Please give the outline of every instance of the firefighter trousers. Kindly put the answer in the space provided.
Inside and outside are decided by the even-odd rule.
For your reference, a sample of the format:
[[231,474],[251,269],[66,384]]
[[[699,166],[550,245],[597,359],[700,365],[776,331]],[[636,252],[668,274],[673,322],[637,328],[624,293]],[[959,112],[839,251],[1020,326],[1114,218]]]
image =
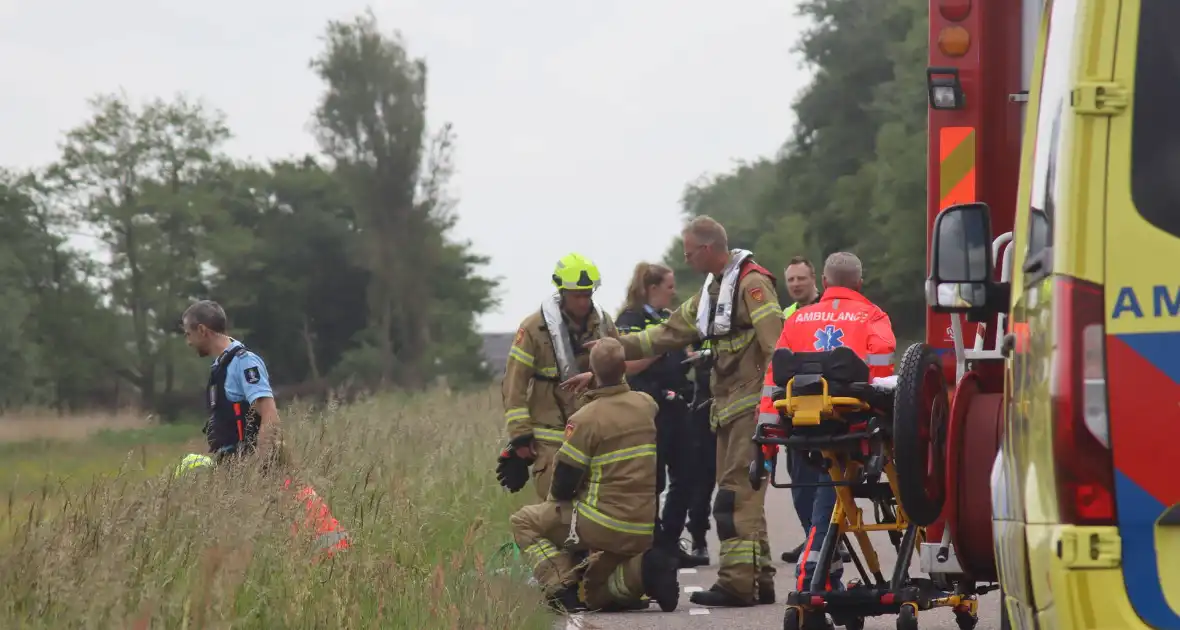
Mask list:
[[753,444],[751,440],[757,424],[756,410],[739,415],[725,425],[718,427],[716,453],[718,491],[713,505],[713,515],[721,543],[717,587],[747,602],[757,602],[759,587],[772,589],[776,572],[771,562],[764,507],[767,484],[754,491],[750,486],[748,469],[753,457]]
[[545,502],[548,497],[552,480],[556,454],[562,444],[536,439],[533,444],[535,456],[531,472],[535,489],[539,502]]
[[[555,501],[524,506],[511,517],[511,525],[517,545],[524,550],[534,568],[534,577],[548,596],[579,581],[579,569],[583,569],[580,579],[582,599],[589,608],[596,609],[633,605],[644,595],[642,568],[644,553],[630,556],[587,548],[584,543],[572,546],[565,542],[569,535],[570,525],[563,518]],[[577,564],[573,553],[578,551],[590,551],[589,555],[582,565]]]

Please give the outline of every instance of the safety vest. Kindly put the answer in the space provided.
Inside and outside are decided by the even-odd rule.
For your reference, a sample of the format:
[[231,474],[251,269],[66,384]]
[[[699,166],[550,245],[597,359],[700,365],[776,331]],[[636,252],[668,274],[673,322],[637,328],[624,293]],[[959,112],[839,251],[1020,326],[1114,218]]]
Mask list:
[[[784,318],[789,318],[791,314],[792,314],[800,308],[802,303],[798,302],[798,301],[788,306],[783,309]],[[815,302],[811,302],[802,306],[808,306]],[[816,299],[818,302],[818,295]]]
[[[555,292],[552,296],[544,301],[541,306],[541,313],[553,346],[558,370],[558,379],[561,383],[575,376],[579,373],[575,358],[576,354],[571,342],[570,332],[561,311],[561,299],[560,292]],[[593,307],[598,319],[597,338],[602,338],[606,336],[603,312],[595,300]]]
[[235,447],[235,452],[242,453],[252,452],[256,445],[260,422],[258,418],[246,419],[246,410],[242,407],[248,403],[230,401],[226,394],[225,386],[228,369],[234,358],[243,358],[249,351],[244,345],[237,345],[229,348],[222,353],[212,367],[207,388],[208,405],[210,416],[203,430],[211,453],[215,453],[226,447]]

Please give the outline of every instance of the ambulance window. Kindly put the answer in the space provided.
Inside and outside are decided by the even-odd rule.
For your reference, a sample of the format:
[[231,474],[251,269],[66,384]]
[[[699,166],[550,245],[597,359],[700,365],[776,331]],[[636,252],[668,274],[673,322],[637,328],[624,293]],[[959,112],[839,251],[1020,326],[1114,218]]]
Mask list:
[[1141,9],[1134,94],[1131,168],[1133,201],[1142,217],[1156,227],[1180,238],[1180,38],[1176,37],[1175,28],[1180,22],[1180,3],[1175,0],[1141,0]]
[[1068,120],[1064,115],[1069,104],[1071,80],[1071,63],[1077,23],[1077,0],[1055,0],[1051,5],[1036,127],[1036,139],[1028,232],[1030,236],[1026,258],[1030,260],[1037,258],[1052,244],[1054,217],[1063,210],[1058,204],[1061,194],[1057,170],[1061,159],[1062,144],[1068,135],[1061,127]]

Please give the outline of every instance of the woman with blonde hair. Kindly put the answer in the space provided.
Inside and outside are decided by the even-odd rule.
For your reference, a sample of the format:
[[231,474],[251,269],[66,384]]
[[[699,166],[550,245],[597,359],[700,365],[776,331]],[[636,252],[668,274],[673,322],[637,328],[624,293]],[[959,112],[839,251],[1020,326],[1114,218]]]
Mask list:
[[[660,405],[656,419],[657,439],[657,497],[667,487],[667,496],[662,514],[658,514],[655,544],[677,555],[681,566],[687,568],[709,563],[707,556],[703,559],[691,555],[679,545],[696,482],[692,457],[692,435],[687,424],[688,403],[692,397],[693,385],[687,377],[689,366],[683,362],[687,357],[686,349],[643,360],[648,364],[639,363],[640,371],[630,373],[627,378],[632,390],[648,393]],[[638,332],[661,323],[670,316],[676,293],[674,274],[669,267],[656,263],[639,262],[635,268],[627,290],[624,307],[615,322],[620,334]]]

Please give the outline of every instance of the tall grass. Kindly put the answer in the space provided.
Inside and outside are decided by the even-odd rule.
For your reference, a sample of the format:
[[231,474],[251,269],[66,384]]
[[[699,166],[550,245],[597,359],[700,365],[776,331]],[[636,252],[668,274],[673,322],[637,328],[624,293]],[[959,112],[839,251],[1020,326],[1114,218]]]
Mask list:
[[417,396],[393,395],[323,410],[284,410],[285,438],[296,457],[296,482],[311,483],[353,537],[350,551],[314,563],[311,534],[291,533],[304,512],[276,476],[265,477],[252,467],[225,466],[172,479],[171,466],[143,473],[144,460],[131,455],[122,468],[77,487],[46,480],[41,492],[8,518],[17,524],[0,551],[0,628],[448,628],[452,629],[547,628],[553,624],[536,591],[519,579],[497,574],[490,557],[509,537],[506,521],[521,497],[500,492],[491,469],[500,435],[499,398],[490,392],[460,395],[437,392]]

